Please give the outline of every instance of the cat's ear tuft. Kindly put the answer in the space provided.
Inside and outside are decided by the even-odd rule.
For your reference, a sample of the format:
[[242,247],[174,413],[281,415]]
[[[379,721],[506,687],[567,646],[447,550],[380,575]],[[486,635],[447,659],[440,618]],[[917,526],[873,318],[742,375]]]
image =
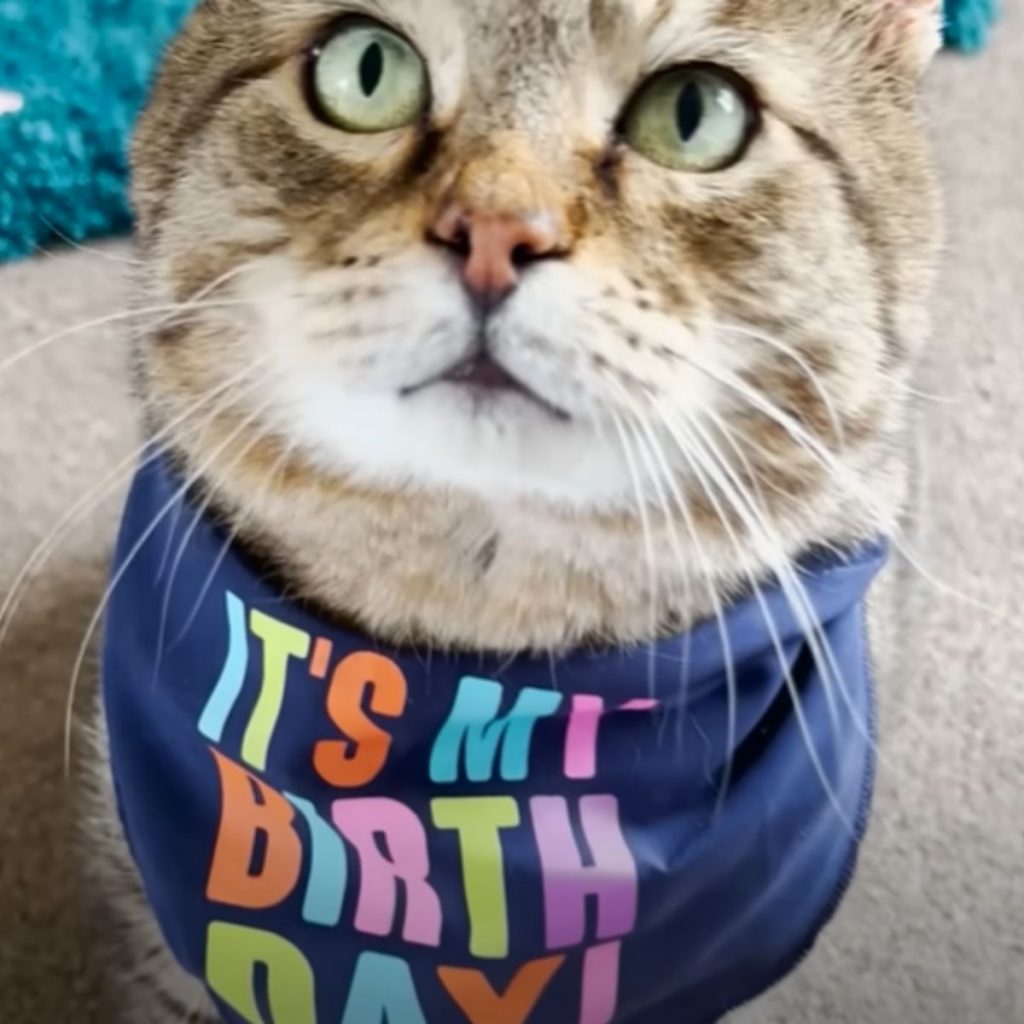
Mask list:
[[920,74],[924,72],[942,46],[943,20],[943,0],[876,0],[880,10],[880,19],[876,43],[880,48],[914,72]]

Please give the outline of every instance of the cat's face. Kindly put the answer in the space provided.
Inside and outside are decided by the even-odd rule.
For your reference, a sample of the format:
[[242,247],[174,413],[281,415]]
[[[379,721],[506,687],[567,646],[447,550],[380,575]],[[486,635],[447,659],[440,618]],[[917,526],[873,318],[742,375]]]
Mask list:
[[896,422],[895,376],[920,334],[919,316],[934,239],[934,194],[914,112],[915,83],[937,32],[933,4],[879,0],[220,0],[205,4],[174,51],[138,140],[136,189],[152,302],[222,301],[158,332],[146,355],[151,398],[172,411],[258,365],[261,381],[235,403],[251,436],[300,453],[321,471],[379,488],[453,488],[496,499],[534,497],[576,508],[633,507],[638,487],[698,492],[729,474],[758,489],[780,519],[835,489],[815,444],[856,475]]

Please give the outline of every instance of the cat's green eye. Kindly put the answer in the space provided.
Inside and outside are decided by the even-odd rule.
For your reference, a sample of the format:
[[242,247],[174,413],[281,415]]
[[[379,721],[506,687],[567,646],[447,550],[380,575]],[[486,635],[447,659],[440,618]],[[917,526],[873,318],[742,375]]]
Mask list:
[[751,90],[736,75],[711,65],[691,65],[679,67],[659,75],[642,88],[628,109],[623,126],[624,135],[631,146],[647,158],[669,169],[705,173],[726,169],[742,157],[753,135],[757,122],[757,113]]
[[428,101],[429,87],[426,69],[422,59],[412,46],[397,33],[370,21],[359,20],[348,24],[315,51],[311,82],[314,104],[321,116],[337,127],[352,133],[382,133],[407,126],[419,117]]

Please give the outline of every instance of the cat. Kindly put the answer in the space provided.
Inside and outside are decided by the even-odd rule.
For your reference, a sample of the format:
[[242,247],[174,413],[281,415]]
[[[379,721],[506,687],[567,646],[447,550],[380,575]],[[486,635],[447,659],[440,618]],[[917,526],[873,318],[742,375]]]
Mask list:
[[[582,648],[632,649],[715,620],[757,582],[787,574],[809,550],[844,551],[898,534],[908,492],[907,380],[928,332],[927,306],[939,236],[939,201],[917,103],[918,84],[939,42],[939,3],[918,0],[205,0],[171,48],[133,146],[141,304],[179,309],[139,342],[135,366],[151,437],[197,505],[295,601],[378,642],[422,650],[561,655]],[[126,1019],[147,1024],[220,1020],[204,987],[178,967],[144,897],[107,782],[93,828],[96,859],[126,931],[117,951],[126,985]],[[883,672],[894,651],[890,612],[879,612],[874,655]]]

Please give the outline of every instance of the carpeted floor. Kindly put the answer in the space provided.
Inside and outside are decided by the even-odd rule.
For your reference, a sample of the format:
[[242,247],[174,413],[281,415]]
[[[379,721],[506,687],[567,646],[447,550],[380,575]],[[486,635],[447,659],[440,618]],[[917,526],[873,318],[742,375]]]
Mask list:
[[[929,480],[922,560],[941,579],[1014,617],[1017,624],[949,596],[933,584],[918,584],[924,638],[914,673],[886,693],[883,767],[874,826],[855,889],[820,948],[796,976],[742,1018],[756,1024],[1004,1024],[1024,1021],[1024,637],[1019,624],[1024,595],[1024,405],[1024,133],[1020,116],[1020,69],[1024,64],[1024,11],[1011,11],[991,51],[976,62],[945,56],[934,74],[931,101],[950,205],[949,265],[936,308],[936,339],[920,381]],[[69,677],[80,640],[100,594],[117,512],[117,492],[68,535],[42,569],[0,650],[0,1011],[2,1024],[109,1024],[90,961],[98,915],[88,910],[75,869],[82,847],[74,832],[75,787],[64,778],[62,739]],[[123,323],[70,335],[7,369],[4,360],[57,330],[122,311],[131,250],[118,243],[94,253],[67,252],[0,269],[0,595],[4,594],[38,541],[135,445],[137,430],[125,380]]]

